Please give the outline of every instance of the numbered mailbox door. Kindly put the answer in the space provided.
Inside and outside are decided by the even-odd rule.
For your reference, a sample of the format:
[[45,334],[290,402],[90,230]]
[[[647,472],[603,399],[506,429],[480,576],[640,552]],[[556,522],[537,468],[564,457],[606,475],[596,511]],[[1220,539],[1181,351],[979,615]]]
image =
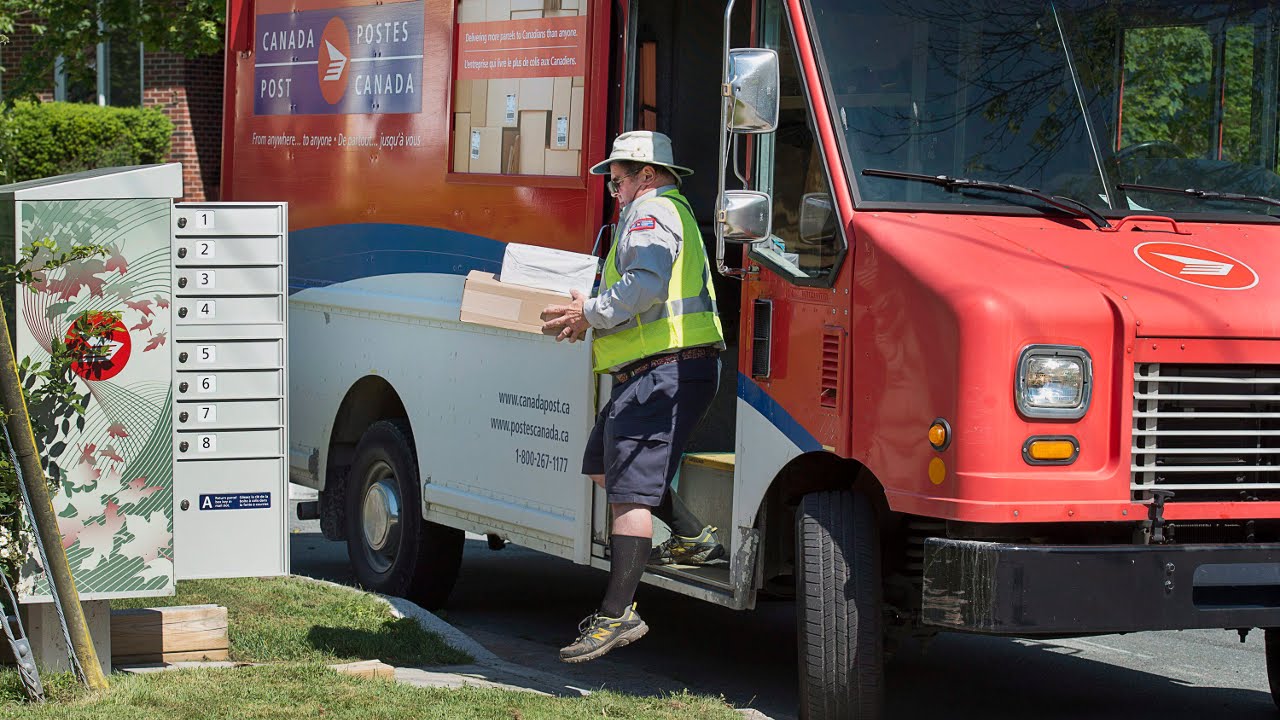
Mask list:
[[266,238],[256,237],[187,237],[179,236],[174,239],[174,263],[178,268],[197,266],[242,266],[279,264],[283,262],[283,239],[279,236]]
[[232,399],[249,399],[283,397],[284,391],[283,370],[261,370],[263,371],[182,372],[177,375],[177,398],[181,403],[189,400],[206,401]]
[[199,297],[177,297],[174,302],[179,320],[188,325],[237,324],[277,324],[283,322],[284,299],[278,295],[258,297],[213,297],[203,295]]
[[175,295],[180,297],[197,296],[244,295],[264,295],[280,293],[283,289],[283,281],[280,267],[227,268],[213,266],[203,267],[179,267],[176,273],[177,277]]
[[174,566],[177,579],[275,576],[289,574],[287,535],[288,493],[280,479],[285,471],[281,457],[268,459],[180,461],[174,484]]
[[282,340],[268,339],[264,340],[180,340],[176,342],[176,369],[181,373],[226,369],[275,369],[284,364],[284,345]]

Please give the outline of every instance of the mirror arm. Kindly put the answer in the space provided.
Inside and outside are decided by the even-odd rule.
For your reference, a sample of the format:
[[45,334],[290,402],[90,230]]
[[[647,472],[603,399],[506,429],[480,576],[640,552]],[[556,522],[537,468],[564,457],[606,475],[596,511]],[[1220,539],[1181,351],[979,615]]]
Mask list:
[[748,189],[748,181],[744,174],[740,168],[739,159],[739,134],[733,133],[732,140],[731,153],[733,162],[734,174],[742,184],[742,189]]
[[716,257],[717,269],[724,277],[732,277],[734,273],[724,263],[725,252],[724,228],[726,167],[727,161],[730,110],[732,95],[728,74],[729,68],[731,37],[731,21],[735,0],[728,0],[724,16],[723,29],[721,104],[721,118],[719,130],[719,150],[718,187],[715,230],[716,236]]

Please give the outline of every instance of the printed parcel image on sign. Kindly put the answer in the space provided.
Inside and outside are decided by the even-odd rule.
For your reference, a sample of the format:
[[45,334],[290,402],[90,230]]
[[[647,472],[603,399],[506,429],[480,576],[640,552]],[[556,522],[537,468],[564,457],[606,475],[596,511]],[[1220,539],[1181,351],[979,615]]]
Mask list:
[[458,4],[454,68],[453,173],[580,176],[588,37],[587,0],[514,0],[510,3],[462,0]]

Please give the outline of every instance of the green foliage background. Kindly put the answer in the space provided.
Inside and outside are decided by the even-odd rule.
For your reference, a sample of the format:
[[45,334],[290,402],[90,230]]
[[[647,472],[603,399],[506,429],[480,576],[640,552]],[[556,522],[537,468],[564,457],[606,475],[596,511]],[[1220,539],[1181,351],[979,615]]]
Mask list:
[[34,103],[25,101],[18,103],[0,118],[0,171],[5,182],[16,182],[98,168],[127,166],[162,162],[170,148],[173,124],[161,111],[151,108],[120,108],[74,103]]
[[142,42],[147,50],[164,50],[192,57],[216,53],[221,51],[226,0],[32,0],[0,0],[0,36],[4,38],[21,29],[35,33],[35,44],[14,67],[0,67],[6,100],[29,98],[50,86],[55,58],[60,55],[74,57],[90,51],[107,36],[114,42]]

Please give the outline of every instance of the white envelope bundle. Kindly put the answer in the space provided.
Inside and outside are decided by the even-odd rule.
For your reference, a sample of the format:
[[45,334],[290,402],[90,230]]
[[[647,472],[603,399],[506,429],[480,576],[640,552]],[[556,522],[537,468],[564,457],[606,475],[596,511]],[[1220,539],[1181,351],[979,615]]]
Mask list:
[[568,295],[571,289],[579,290],[585,297],[591,295],[599,265],[599,258],[591,255],[529,245],[511,243],[506,246],[500,277],[501,283],[518,285],[556,292]]

